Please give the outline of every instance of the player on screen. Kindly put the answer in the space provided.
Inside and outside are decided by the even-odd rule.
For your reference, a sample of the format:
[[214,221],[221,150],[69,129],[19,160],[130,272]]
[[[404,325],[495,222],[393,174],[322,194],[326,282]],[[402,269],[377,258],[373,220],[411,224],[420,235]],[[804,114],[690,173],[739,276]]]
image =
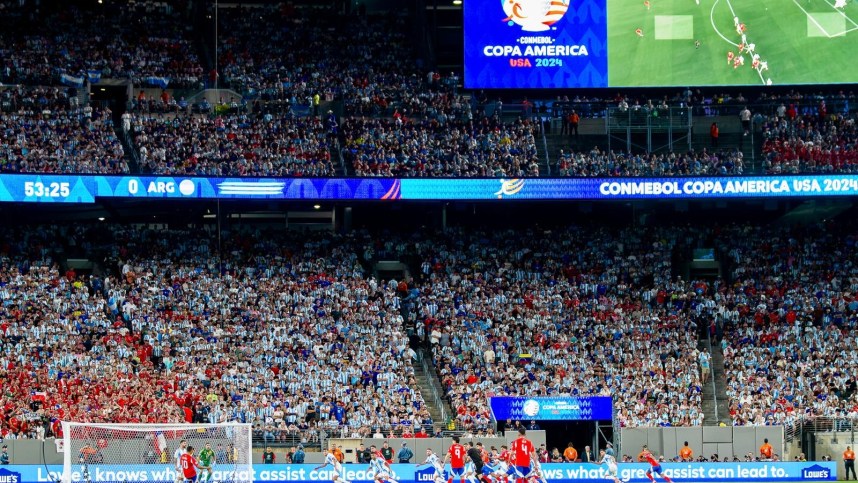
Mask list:
[[187,453],[187,441],[183,439],[180,441],[179,446],[174,453],[174,461],[176,472],[176,482],[181,483],[183,480],[181,462],[181,457]]
[[383,454],[379,451],[374,454],[370,463],[370,468],[374,474],[374,481],[381,483],[399,483],[394,479],[395,475],[393,470],[389,463],[385,459]]
[[635,34],[640,37],[644,37],[644,36],[643,32],[641,28],[636,28],[635,30]]
[[531,473],[531,463],[538,465],[538,461],[535,452],[535,448],[532,442],[526,438],[526,430],[523,428],[518,429],[519,435],[511,444],[512,456],[514,460],[513,463],[517,472],[522,476],[516,479],[516,483],[525,483],[525,477]]
[[653,474],[657,474],[663,478],[666,482],[671,483],[672,481],[669,477],[663,474],[663,470],[660,463],[648,449],[647,446],[643,446],[642,451],[638,457],[638,461],[642,462],[646,462],[650,464],[650,469],[646,470],[646,475],[651,482],[655,481]]
[[206,443],[205,447],[199,452],[199,461],[201,469],[205,470],[205,472],[200,479],[201,482],[211,482],[213,474],[213,467],[215,463],[215,453],[211,447],[211,443]]
[[648,11],[651,9],[651,2],[648,0],[643,1],[644,5]]
[[342,465],[330,449],[328,448],[324,450],[325,455],[325,459],[322,465],[321,465],[313,469],[316,471],[327,466],[333,466],[333,474],[331,480],[335,482],[344,483],[351,483],[344,479],[344,474]]
[[727,64],[729,65],[734,62],[735,55],[732,51],[729,51],[727,54]]
[[600,455],[599,462],[594,464],[607,465],[607,478],[612,480],[616,483],[626,482],[629,480],[622,480],[618,478],[618,468],[616,460],[613,455],[607,454],[606,450],[601,450]]
[[446,464],[449,459],[451,466],[451,474],[446,483],[453,483],[453,476],[459,476],[460,483],[464,483],[464,471],[466,451],[463,445],[459,444],[459,437],[454,435],[453,439],[454,443],[450,446],[442,464],[446,465]]
[[847,0],[835,0],[834,8],[845,8],[847,5]]
[[200,467],[198,460],[194,456],[194,448],[191,446],[187,446],[186,453],[181,456],[180,461],[180,465],[185,483],[195,483],[197,479],[197,473],[196,469]]

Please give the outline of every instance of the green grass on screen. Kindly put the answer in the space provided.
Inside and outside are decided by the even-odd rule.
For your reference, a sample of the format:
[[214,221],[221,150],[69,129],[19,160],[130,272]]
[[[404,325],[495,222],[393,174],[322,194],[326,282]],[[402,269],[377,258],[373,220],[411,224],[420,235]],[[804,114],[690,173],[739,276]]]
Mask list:
[[[773,85],[797,84],[858,83],[858,0],[850,0],[845,9],[834,9],[835,0],[700,0],[699,6],[695,0],[649,0],[650,8],[646,8],[644,0],[608,0],[609,86],[761,85],[770,77]],[[737,69],[727,63],[727,52],[739,53],[735,45],[742,41],[734,26],[732,11],[745,24],[748,43],[754,43],[761,60],[767,61],[769,70],[761,77],[751,66],[751,56],[745,52],[745,64]],[[645,36],[640,37],[634,32],[639,27]],[[699,40],[700,48],[695,48],[695,40]]]

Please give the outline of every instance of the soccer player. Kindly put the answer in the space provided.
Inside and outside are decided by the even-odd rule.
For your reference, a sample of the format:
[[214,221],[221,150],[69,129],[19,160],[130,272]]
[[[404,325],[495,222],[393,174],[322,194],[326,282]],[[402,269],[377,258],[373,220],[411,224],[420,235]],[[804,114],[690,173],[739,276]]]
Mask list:
[[649,470],[647,470],[646,475],[651,482],[655,481],[653,474],[655,473],[662,477],[666,482],[671,483],[672,481],[669,477],[663,474],[663,470],[659,462],[648,449],[647,446],[643,446],[642,451],[639,455],[638,460],[642,462],[648,462],[651,466]]
[[695,45],[695,49],[699,49],[701,43],[698,38],[698,40],[695,40],[694,45]]
[[450,447],[446,455],[445,456],[443,464],[446,465],[447,461],[450,460],[451,468],[451,474],[446,483],[453,483],[453,476],[458,476],[460,480],[460,483],[465,483],[464,471],[466,451],[463,445],[459,444],[459,437],[454,435],[453,439],[454,443]]
[[180,465],[185,483],[195,483],[197,479],[197,474],[196,469],[200,467],[199,463],[194,456],[194,448],[191,446],[187,446],[186,453],[181,456],[180,461]]
[[613,455],[607,454],[606,450],[600,450],[600,461],[594,464],[603,465],[607,465],[607,477],[612,480],[616,483],[626,482],[629,480],[620,480],[618,477],[618,468],[617,463]]
[[333,467],[333,476],[332,481],[342,483],[351,483],[343,478],[344,473],[342,466],[330,448],[324,450],[325,456],[325,460],[323,464],[315,468],[314,467],[314,472],[329,465]]
[[211,447],[211,443],[206,443],[205,448],[200,451],[199,456],[200,468],[205,470],[205,474],[201,475],[200,481],[211,482],[213,474],[213,467],[215,463],[215,453]]
[[651,2],[648,0],[643,1],[644,5],[648,11],[651,9]]
[[391,466],[386,460],[381,452],[377,451],[370,462],[370,468],[374,474],[374,481],[381,483],[399,483],[394,479],[395,476]]
[[727,55],[727,64],[729,65],[734,61],[735,55],[732,51],[729,51]]
[[183,480],[181,463],[181,459],[183,455],[187,453],[187,441],[184,439],[180,441],[179,446],[174,453],[174,461],[176,472],[176,483],[181,483]]
[[426,453],[427,457],[423,464],[424,465],[431,465],[435,469],[435,473],[433,479],[436,483],[440,483],[445,481],[444,474],[444,469],[440,459],[434,452],[433,450],[427,448]]
[[847,0],[835,0],[835,3],[834,8],[845,8],[847,5]]
[[515,468],[520,477],[516,479],[516,483],[524,483],[527,476],[531,471],[531,463],[536,463],[538,466],[538,461],[536,457],[534,445],[530,440],[526,438],[526,431],[523,427],[518,430],[520,436],[511,443],[511,450],[513,454]]
[[636,35],[642,38],[644,36],[643,32],[641,28],[637,28],[635,31]]

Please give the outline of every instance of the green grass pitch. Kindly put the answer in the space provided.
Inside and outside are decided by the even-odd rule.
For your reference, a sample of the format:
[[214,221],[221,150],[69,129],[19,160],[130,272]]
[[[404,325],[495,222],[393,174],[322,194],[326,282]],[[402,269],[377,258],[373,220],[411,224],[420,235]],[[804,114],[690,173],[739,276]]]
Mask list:
[[[609,87],[634,86],[762,85],[770,78],[773,85],[843,83],[858,83],[858,0],[849,0],[845,8],[834,9],[836,0],[699,0],[699,4],[694,0],[649,0],[649,9],[644,0],[607,0],[608,12]],[[748,43],[754,43],[761,60],[767,62],[769,70],[759,74],[751,65],[751,55],[745,52],[745,64],[735,69],[727,60],[728,51],[738,54],[737,44],[742,43],[734,25],[734,13],[745,26]],[[643,37],[635,33],[640,27]]]

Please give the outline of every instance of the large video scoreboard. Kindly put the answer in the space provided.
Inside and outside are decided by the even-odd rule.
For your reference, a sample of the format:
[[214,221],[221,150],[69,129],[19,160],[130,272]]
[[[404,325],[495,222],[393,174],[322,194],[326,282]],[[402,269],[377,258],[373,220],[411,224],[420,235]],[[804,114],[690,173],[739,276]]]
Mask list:
[[464,5],[465,86],[469,88],[529,88],[813,84],[858,82],[858,68],[853,63],[858,47],[858,0],[467,0]]

